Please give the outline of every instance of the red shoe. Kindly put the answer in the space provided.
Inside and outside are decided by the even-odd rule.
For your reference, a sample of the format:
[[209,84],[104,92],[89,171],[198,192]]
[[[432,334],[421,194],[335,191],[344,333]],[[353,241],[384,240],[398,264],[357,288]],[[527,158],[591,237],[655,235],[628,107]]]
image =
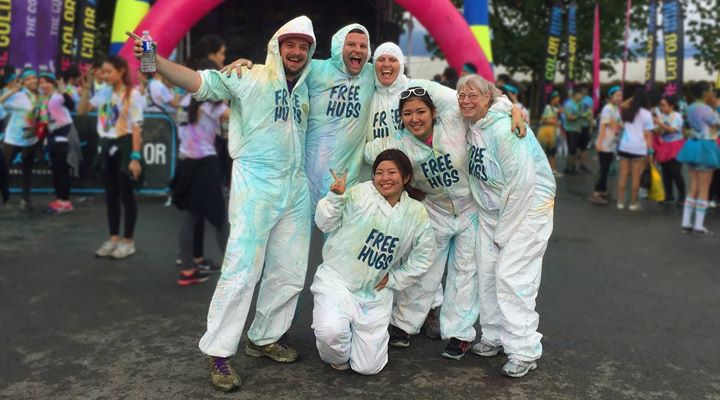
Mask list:
[[178,281],[177,279],[177,284],[181,286],[189,286],[202,283],[209,279],[209,274],[200,270],[195,268],[191,270],[184,270],[180,271],[180,275]]

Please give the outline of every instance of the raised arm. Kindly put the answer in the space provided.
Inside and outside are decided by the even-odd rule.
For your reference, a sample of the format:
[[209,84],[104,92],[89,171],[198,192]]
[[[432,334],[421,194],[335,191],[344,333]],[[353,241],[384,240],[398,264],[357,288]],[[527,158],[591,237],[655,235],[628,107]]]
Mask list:
[[325,233],[332,232],[341,226],[343,213],[347,202],[352,194],[352,189],[348,194],[346,191],[347,169],[340,176],[333,170],[330,171],[333,176],[334,181],[330,188],[330,192],[324,198],[319,201],[316,209],[315,222],[319,229]]
[[[200,88],[202,81],[199,73],[186,67],[172,62],[159,55],[156,54],[156,67],[158,72],[169,81],[173,84],[186,90],[193,93],[197,92]],[[131,32],[126,32],[127,35],[134,39],[134,52],[137,59],[140,59],[142,55],[142,42],[139,36]]]

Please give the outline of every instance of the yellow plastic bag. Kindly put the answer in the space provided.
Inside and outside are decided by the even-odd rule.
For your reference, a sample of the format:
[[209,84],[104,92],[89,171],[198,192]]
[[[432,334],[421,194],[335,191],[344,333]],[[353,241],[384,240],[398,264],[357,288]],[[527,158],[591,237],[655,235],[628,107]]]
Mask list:
[[658,170],[654,162],[650,163],[650,188],[648,194],[648,198],[654,201],[661,202],[665,200],[665,196],[664,187],[661,174]]

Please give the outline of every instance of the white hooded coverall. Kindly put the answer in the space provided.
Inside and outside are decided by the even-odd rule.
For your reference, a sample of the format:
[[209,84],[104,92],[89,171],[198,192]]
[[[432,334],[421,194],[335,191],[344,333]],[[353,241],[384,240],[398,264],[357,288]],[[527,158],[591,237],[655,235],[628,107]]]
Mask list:
[[[313,325],[318,350],[322,360],[331,364],[341,364],[349,361],[351,368],[361,374],[376,374],[386,365],[389,336],[387,331],[392,307],[393,291],[401,291],[415,283],[430,267],[434,250],[434,234],[425,208],[404,191],[400,200],[393,208],[377,190],[372,182],[368,181],[352,187],[340,196],[331,192],[319,202],[315,218],[317,226],[329,236],[323,248],[323,264],[318,267],[311,289],[314,296]],[[374,288],[387,273],[389,277],[386,287],[378,292]]]
[[306,149],[306,166],[309,183],[313,212],[318,201],[326,195],[333,179],[328,169],[333,169],[340,172],[347,168],[347,187],[351,187],[360,182],[360,171],[363,164],[362,156],[367,122],[374,90],[374,70],[371,64],[366,63],[360,73],[354,76],[347,72],[342,54],[346,36],[352,29],[359,29],[367,34],[369,43],[369,33],[361,24],[351,24],[339,30],[332,38],[331,50],[332,58],[325,60],[313,60],[307,80],[311,104],[308,125]]
[[207,330],[198,347],[207,355],[227,358],[235,353],[245,325],[255,286],[263,273],[257,302],[255,319],[248,332],[249,340],[260,346],[276,342],[289,328],[294,315],[299,294],[303,287],[307,266],[311,226],[310,207],[304,164],[305,135],[309,108],[309,99],[305,80],[308,73],[307,65],[297,80],[292,91],[288,90],[283,64],[279,54],[279,36],[288,33],[300,33],[313,37],[308,56],[308,61],[315,49],[312,22],[305,16],[293,19],[278,30],[269,42],[266,63],[244,71],[241,80],[213,70],[201,71],[202,85],[194,97],[199,100],[232,100],[229,130],[229,150],[233,160],[232,182],[229,209],[231,229],[221,274],[208,311]]
[[541,277],[542,260],[553,226],[554,199],[556,190],[555,180],[545,154],[531,131],[523,140],[507,133],[512,120],[505,114],[489,111],[486,116],[471,126],[468,132],[469,150],[468,165],[473,196],[481,206],[477,253],[479,270],[482,340],[495,345],[502,345],[511,360],[534,361],[542,355],[541,334],[537,332],[539,316],[534,310]]

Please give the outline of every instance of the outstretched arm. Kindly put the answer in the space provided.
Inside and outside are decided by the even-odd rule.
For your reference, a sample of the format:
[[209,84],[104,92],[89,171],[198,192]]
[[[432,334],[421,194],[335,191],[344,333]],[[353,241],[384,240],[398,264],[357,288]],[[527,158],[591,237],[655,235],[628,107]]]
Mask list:
[[[173,84],[186,90],[193,93],[197,92],[200,88],[202,81],[199,73],[186,67],[172,62],[159,55],[156,55],[156,69],[160,74]],[[142,42],[139,36],[131,32],[126,32],[127,35],[134,39],[134,52],[137,59],[140,59],[142,55]]]

